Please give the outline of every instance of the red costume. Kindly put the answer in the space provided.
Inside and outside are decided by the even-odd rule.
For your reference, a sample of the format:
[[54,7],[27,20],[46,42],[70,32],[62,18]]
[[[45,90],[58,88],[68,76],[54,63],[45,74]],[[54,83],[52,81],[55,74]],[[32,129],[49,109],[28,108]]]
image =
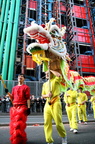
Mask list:
[[12,144],[26,144],[27,138],[25,130],[26,126],[27,114],[27,100],[30,99],[30,88],[26,85],[24,84],[20,86],[18,85],[14,87],[13,86],[12,92],[13,106],[10,110],[10,132],[11,136],[10,139]]

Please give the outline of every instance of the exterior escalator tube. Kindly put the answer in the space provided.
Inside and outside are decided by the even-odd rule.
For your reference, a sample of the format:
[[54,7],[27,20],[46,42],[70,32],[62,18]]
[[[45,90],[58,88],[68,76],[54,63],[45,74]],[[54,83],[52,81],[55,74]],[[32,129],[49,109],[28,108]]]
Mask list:
[[18,27],[19,16],[20,6],[20,0],[17,0],[16,3],[15,14],[14,18],[15,16],[14,20],[13,33],[12,38],[11,49],[10,54],[9,67],[8,76],[8,80],[13,80],[14,72],[15,64],[16,50],[17,37]]
[[1,8],[3,0],[1,0],[0,3],[0,8]]
[[1,36],[2,30],[4,19],[5,10],[6,6],[6,0],[3,0],[1,9],[2,13],[1,11],[0,22],[0,38]]
[[7,0],[5,11],[4,20],[4,24],[3,25],[1,37],[0,46],[0,69],[2,69],[3,58],[4,54],[5,47],[5,43],[6,39],[5,41],[6,37],[6,33],[7,23],[8,16],[9,6],[10,2]]
[[12,28],[14,24],[13,25],[14,12],[15,4],[15,0],[11,0],[10,8],[9,15],[8,26],[7,30],[6,39],[5,50],[3,63],[2,72],[2,77],[5,81],[7,78],[7,76],[9,64],[10,51],[11,47],[9,46],[11,46],[12,32]]

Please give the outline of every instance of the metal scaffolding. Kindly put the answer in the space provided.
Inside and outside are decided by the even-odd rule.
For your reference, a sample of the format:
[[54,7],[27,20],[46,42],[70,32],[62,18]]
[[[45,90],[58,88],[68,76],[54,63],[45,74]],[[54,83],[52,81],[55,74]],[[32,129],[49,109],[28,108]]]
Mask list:
[[[88,73],[83,71],[83,68],[92,69],[89,66],[85,67],[82,66],[82,61],[81,57],[79,60],[79,56],[81,56],[80,50],[80,46],[82,45],[86,45],[92,48],[90,49],[94,51],[95,51],[94,48],[95,47],[94,43],[94,39],[95,39],[93,30],[95,29],[94,26],[94,25],[91,18],[92,17],[91,12],[92,7],[91,5],[92,1],[91,3],[90,0],[88,4],[88,0],[83,0],[82,3],[83,4],[82,7],[83,9],[83,6],[86,12],[86,19],[79,19],[82,20],[82,24],[85,20],[87,21],[87,25],[90,25],[89,29],[88,27],[88,32],[85,32],[85,28],[86,26],[82,27],[84,28],[84,32],[80,32],[76,29],[75,31],[75,28],[77,28],[77,18],[79,18],[75,16],[73,12],[74,8],[77,2],[77,6],[80,6],[81,9],[81,4],[80,1],[72,0],[66,0],[66,11],[67,27],[67,44],[68,52],[69,52],[71,56],[73,51],[73,53],[74,59],[72,56],[72,59],[76,60],[76,66],[74,70],[77,70],[81,75],[85,75],[90,73],[88,71]],[[87,36],[89,35],[90,39],[89,37],[90,43],[82,42],[79,41],[79,32],[81,35],[87,35]],[[81,10],[81,11],[80,15],[84,14],[82,13],[82,9]],[[95,58],[95,54],[94,53],[93,58]],[[86,40],[86,36],[85,37],[85,42]],[[92,74],[94,74],[93,71]],[[94,62],[95,64],[95,61]]]
[[17,45],[16,55],[15,68],[15,77],[16,75],[16,74],[23,73],[25,74],[26,67],[25,63],[26,59],[25,60],[26,50],[26,44],[27,44],[26,42],[27,38],[26,34],[24,34],[23,30],[26,26],[27,28],[28,22],[28,18],[29,4],[29,0],[21,0],[20,6],[20,10],[19,23],[18,30]]
[[[74,29],[74,28],[76,25],[76,20],[74,16],[73,10],[74,4],[73,0],[66,0],[66,12],[67,26],[67,40],[66,38],[68,52],[71,56],[73,53],[73,57],[76,57],[76,69],[82,76],[82,68],[81,70],[82,67],[81,60],[78,60],[77,58],[80,54],[78,41],[73,41],[73,39],[76,35],[77,38],[77,35]],[[79,62],[79,66],[78,64]]]

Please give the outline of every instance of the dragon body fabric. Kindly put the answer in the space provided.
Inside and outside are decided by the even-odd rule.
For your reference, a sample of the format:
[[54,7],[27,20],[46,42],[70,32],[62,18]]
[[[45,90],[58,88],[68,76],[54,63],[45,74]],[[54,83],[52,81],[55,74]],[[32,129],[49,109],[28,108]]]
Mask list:
[[[27,53],[32,54],[32,60],[36,62],[39,65],[43,64],[43,70],[44,72],[48,70],[48,61],[50,64],[50,69],[53,70],[57,71],[61,73],[63,78],[61,83],[62,89],[62,91],[66,91],[68,87],[71,87],[76,90],[81,86],[82,86],[85,91],[89,91],[92,95],[94,93],[95,89],[95,78],[94,76],[84,77],[80,76],[80,75],[77,71],[73,71],[69,69],[69,66],[67,61],[69,61],[71,60],[67,52],[66,45],[64,41],[62,40],[66,30],[66,27],[59,28],[56,24],[52,25],[53,22],[55,22],[55,19],[51,17],[50,21],[43,26],[37,24],[33,22],[32,22],[30,27],[24,28],[24,33],[26,33],[30,38],[31,39],[35,39],[35,42],[32,43],[28,45],[27,49]],[[73,83],[74,85],[71,84]]]

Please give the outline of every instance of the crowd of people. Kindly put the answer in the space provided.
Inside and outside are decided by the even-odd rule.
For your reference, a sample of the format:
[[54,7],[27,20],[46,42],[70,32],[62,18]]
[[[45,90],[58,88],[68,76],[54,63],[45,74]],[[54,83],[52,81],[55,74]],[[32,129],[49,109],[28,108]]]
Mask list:
[[6,95],[0,98],[0,111],[4,113],[9,113],[10,109],[10,108],[12,105],[12,104],[8,95]]
[[[46,100],[45,98],[39,97],[36,98],[34,95],[31,95],[30,98],[30,111],[31,115],[33,113],[43,113],[44,107]],[[0,97],[0,111],[5,113],[9,113],[10,109],[10,108],[12,105],[10,98],[6,95],[2,97]],[[92,97],[91,98],[91,99],[86,101],[86,112],[89,117],[89,112],[92,112],[94,106],[93,102],[95,98],[95,96],[94,96]],[[62,112],[65,113],[65,105],[66,105],[64,101],[64,96],[63,92],[60,96],[60,98],[62,106]]]
[[[44,109],[44,104],[45,106],[46,99],[41,97],[36,97],[33,95],[31,95],[30,98],[30,111],[31,115],[33,113],[43,113]],[[4,113],[9,113],[10,109],[10,108],[12,105],[11,101],[9,97],[6,96],[8,95],[4,96],[1,98],[0,99],[0,111]],[[60,98],[62,106],[62,112],[65,112],[65,104],[63,100],[63,95],[61,95]]]
[[[33,95],[31,95],[30,98],[30,111],[31,115],[33,113],[43,113],[44,107],[46,100],[45,98],[40,97],[36,97]],[[4,113],[9,113],[10,109],[10,108],[12,105],[10,98],[6,95],[2,97],[0,97],[0,111]],[[64,101],[64,94],[62,94],[64,93],[60,94],[60,98],[62,106],[62,113],[65,114],[66,113],[65,106],[66,105]],[[86,103],[86,107],[87,105],[86,110],[88,116],[89,114],[89,112],[92,111],[93,107],[93,106],[90,100],[89,99]]]
[[33,113],[43,113],[44,106],[46,101],[46,99],[39,97],[35,98],[34,94],[33,96],[32,94],[30,97],[30,112]]

